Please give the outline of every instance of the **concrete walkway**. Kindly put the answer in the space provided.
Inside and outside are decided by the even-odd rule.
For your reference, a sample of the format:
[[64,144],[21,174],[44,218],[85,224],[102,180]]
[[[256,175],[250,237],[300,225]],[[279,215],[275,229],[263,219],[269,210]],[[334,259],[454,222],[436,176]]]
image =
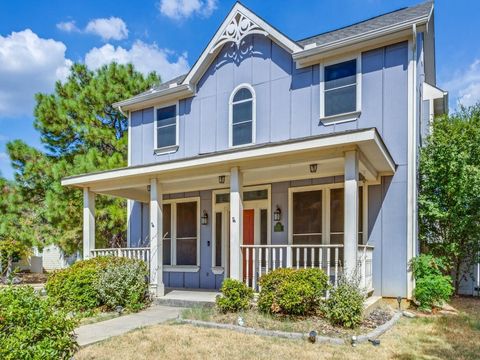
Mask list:
[[127,315],[112,319],[78,327],[75,331],[78,343],[81,347],[88,345],[116,336],[124,334],[132,330],[147,326],[158,324],[176,318],[182,310],[182,308],[157,305],[154,305],[138,313]]

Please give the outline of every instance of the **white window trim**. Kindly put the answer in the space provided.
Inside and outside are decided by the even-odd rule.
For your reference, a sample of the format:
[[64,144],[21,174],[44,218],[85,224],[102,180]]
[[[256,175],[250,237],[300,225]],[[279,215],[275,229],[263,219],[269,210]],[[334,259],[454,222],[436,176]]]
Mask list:
[[[229,148],[240,148],[246,146],[251,145],[256,143],[256,94],[254,89],[252,85],[247,83],[242,83],[236,87],[232,92],[229,99]],[[248,89],[252,94],[252,142],[244,144],[238,145],[233,146],[233,99],[236,93],[243,88]]]
[[[164,265],[164,271],[169,272],[198,272],[200,268],[200,245],[201,243],[200,238],[201,234],[200,227],[200,197],[187,197],[189,198],[184,198],[163,200],[163,204],[171,204],[171,250],[170,254],[171,258],[171,265]],[[176,208],[178,203],[185,203],[187,202],[196,202],[197,206],[197,212],[196,216],[197,222],[197,235],[196,233],[197,240],[197,244],[196,265],[176,265],[176,258],[177,236],[176,232],[177,222],[177,213]]]
[[[228,263],[228,256],[226,242],[229,236],[223,237],[222,240],[222,252],[221,265],[217,265],[215,262],[216,248],[216,218],[215,214],[218,212],[226,213],[225,221],[225,227],[228,223],[228,213],[230,209],[230,203],[224,203],[216,204],[216,195],[229,193],[229,189],[212,190],[212,239],[211,243],[212,251],[212,272],[215,274],[222,274]],[[261,190],[267,190],[268,195],[267,199],[259,200],[244,201],[243,210],[253,209],[258,211],[255,211],[254,228],[256,233],[254,237],[255,241],[255,245],[259,245],[260,235],[260,219],[261,215],[259,209],[267,209],[267,244],[270,245],[271,241],[272,221],[271,214],[271,184],[266,185],[250,186],[243,188],[242,192]],[[229,228],[222,228],[222,232],[228,235],[227,230]]]
[[[293,245],[293,193],[298,192],[315,191],[322,190],[322,244],[330,244],[330,234],[331,236],[330,227],[330,190],[335,189],[344,188],[344,183],[329,183],[331,184],[314,185],[295,187],[289,187],[288,192],[288,244]],[[359,187],[363,187],[363,210],[362,233],[362,244],[367,244],[368,238],[368,183],[359,181]]]
[[[362,73],[361,52],[353,56],[338,58],[320,64],[320,122],[324,125],[330,125],[353,121],[357,120],[361,114],[362,86]],[[356,59],[356,111],[328,116],[325,116],[325,67]]]
[[[154,132],[153,130],[154,136],[154,154],[158,155],[163,154],[172,153],[177,151],[179,146],[179,101],[174,101],[174,102],[162,104],[161,106],[155,106],[154,109]],[[176,105],[176,135],[175,144],[173,145],[158,148],[157,137],[157,110],[160,109],[171,106]]]

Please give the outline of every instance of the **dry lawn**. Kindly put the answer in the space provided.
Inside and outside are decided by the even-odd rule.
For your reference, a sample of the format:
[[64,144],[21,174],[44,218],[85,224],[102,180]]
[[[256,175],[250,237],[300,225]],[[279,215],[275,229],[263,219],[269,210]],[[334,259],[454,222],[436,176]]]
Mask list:
[[424,318],[407,319],[403,318],[393,329],[382,336],[380,347],[373,347],[370,343],[362,344],[355,348],[347,345],[341,346],[318,344],[311,344],[307,342],[247,335],[225,330],[204,329],[185,325],[171,324],[160,325],[136,331],[83,349],[76,355],[75,359],[217,359],[384,359],[480,359],[480,299],[461,298],[453,300],[452,305],[460,311],[460,315],[440,315]]

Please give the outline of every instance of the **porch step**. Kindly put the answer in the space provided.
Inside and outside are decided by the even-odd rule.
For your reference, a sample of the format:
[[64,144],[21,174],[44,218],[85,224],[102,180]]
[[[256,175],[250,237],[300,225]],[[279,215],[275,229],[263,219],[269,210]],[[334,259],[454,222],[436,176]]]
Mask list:
[[219,293],[215,291],[201,290],[172,289],[171,289],[167,289],[165,295],[161,297],[157,297],[154,302],[160,305],[164,305],[176,307],[213,307],[215,304],[215,298]]

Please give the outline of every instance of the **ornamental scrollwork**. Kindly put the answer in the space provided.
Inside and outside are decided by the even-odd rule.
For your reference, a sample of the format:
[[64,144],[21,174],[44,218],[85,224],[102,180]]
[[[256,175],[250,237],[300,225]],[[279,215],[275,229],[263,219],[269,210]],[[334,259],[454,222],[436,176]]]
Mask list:
[[260,34],[266,36],[269,34],[250,19],[241,13],[237,12],[220,36],[212,48],[211,53],[215,52],[219,48],[229,42],[233,42],[236,46],[239,50],[243,39],[247,36],[253,34]]

